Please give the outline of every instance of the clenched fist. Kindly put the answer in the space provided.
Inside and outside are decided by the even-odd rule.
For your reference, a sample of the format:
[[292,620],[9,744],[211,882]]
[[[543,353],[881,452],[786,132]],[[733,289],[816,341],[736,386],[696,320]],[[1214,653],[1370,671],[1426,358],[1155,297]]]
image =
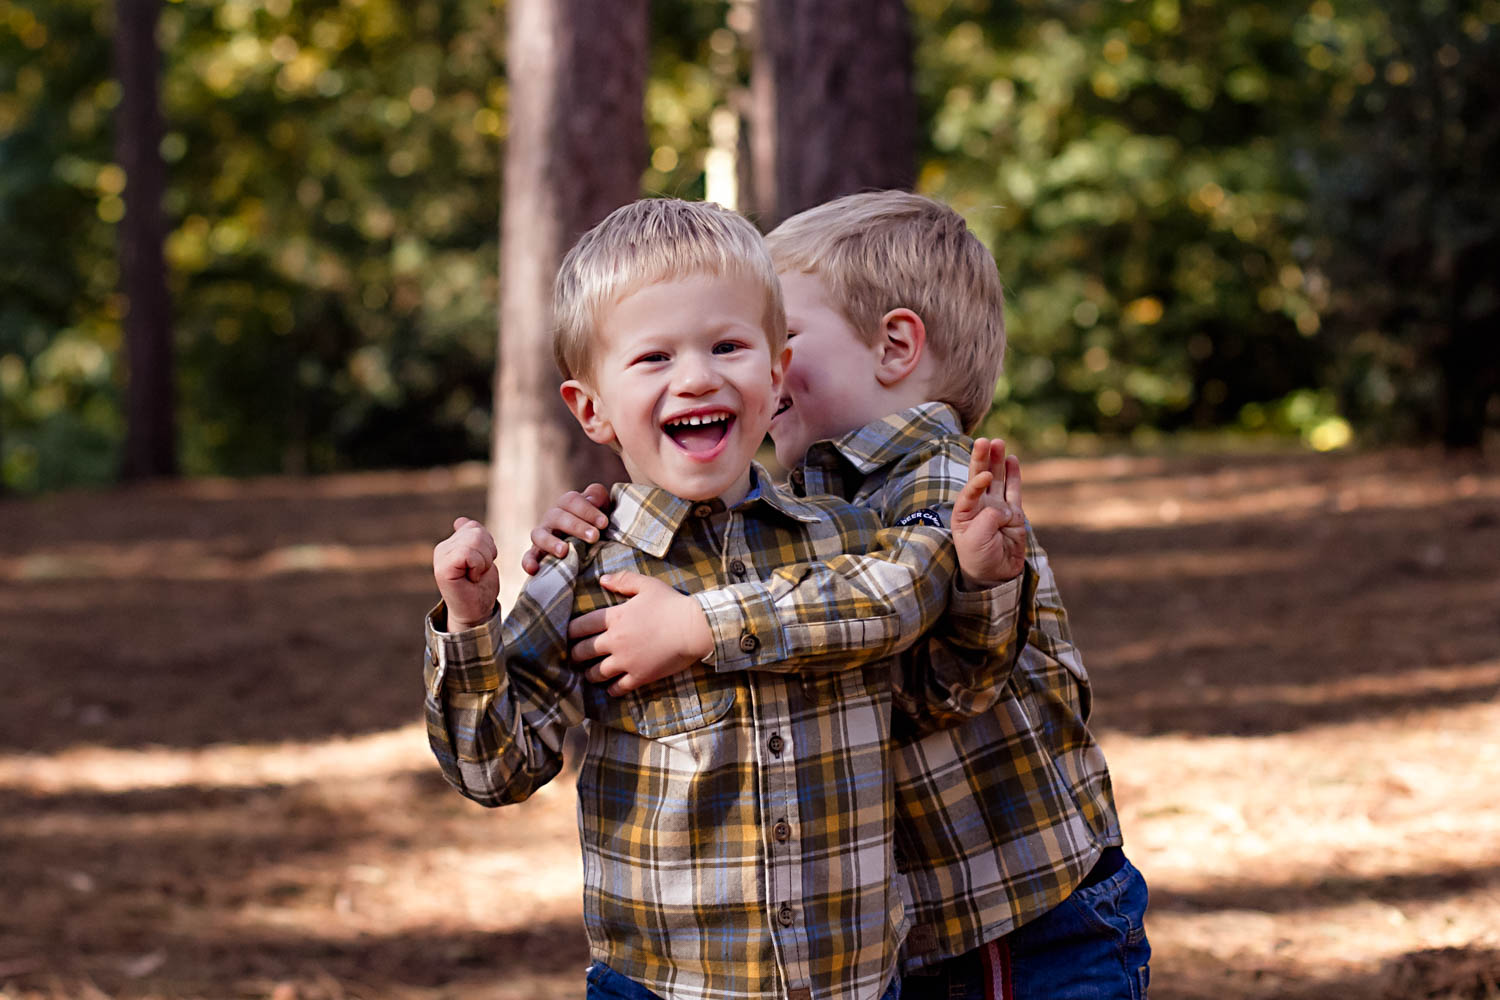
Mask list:
[[495,562],[498,554],[495,540],[480,522],[460,516],[453,522],[454,533],[435,547],[433,557],[434,578],[447,609],[448,632],[456,632],[483,624],[492,616],[499,595],[499,577]]

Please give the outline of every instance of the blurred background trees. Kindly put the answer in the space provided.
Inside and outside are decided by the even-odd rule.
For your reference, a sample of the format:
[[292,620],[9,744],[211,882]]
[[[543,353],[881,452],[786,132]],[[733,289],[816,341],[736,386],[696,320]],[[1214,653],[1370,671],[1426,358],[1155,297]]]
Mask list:
[[176,473],[175,386],[175,356],[164,247],[166,232],[162,206],[167,176],[160,148],[165,134],[160,107],[160,56],[156,39],[161,0],[119,0],[114,26],[114,69],[120,88],[114,131],[115,159],[128,181],[123,192],[124,214],[118,228],[118,255],[126,313],[123,320],[127,377],[126,434],[122,475],[128,479],[168,476]]
[[[1048,451],[1118,440],[1149,446],[1178,431],[1281,435],[1327,449],[1359,439],[1476,442],[1498,422],[1493,265],[1500,209],[1486,174],[1500,130],[1500,0],[1304,2],[908,0],[916,188],[953,203],[994,250],[1009,293],[1012,351],[989,427]],[[186,474],[316,471],[482,459],[490,447],[503,145],[512,123],[503,4],[488,0],[172,0],[160,12],[162,158],[179,463]],[[121,470],[125,444],[125,304],[118,247],[128,192],[114,127],[124,90],[112,71],[113,6],[90,0],[0,0],[0,480],[21,491],[111,480]],[[801,115],[809,152],[824,156],[840,109],[821,106],[848,81],[768,94],[775,38],[761,46],[756,14],[786,12],[769,30],[797,25],[799,4],[784,0],[659,0],[650,4],[641,192],[726,198],[768,222],[766,118]]]
[[518,565],[539,516],[563,493],[595,481],[625,480],[624,466],[609,451],[589,441],[557,392],[560,376],[551,348],[553,282],[562,259],[578,236],[637,195],[646,153],[642,108],[648,60],[647,0],[509,0],[507,53],[510,85],[503,177],[503,216],[500,231],[501,272],[499,337],[493,399],[493,426],[487,521],[502,550],[498,561],[504,593],[516,593],[524,579]]

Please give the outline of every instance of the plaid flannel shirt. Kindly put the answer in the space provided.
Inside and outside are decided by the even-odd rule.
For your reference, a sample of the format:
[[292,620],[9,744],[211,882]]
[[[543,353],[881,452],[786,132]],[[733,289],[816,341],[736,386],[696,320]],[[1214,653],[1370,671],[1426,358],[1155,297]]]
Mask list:
[[[913,899],[913,924],[907,941],[905,966],[909,971],[973,949],[1056,907],[1079,885],[1105,847],[1122,843],[1105,757],[1086,726],[1092,704],[1089,681],[1046,555],[1029,527],[1020,623],[997,620],[999,641],[988,653],[993,663],[979,675],[999,683],[987,701],[983,690],[972,690],[962,710],[940,721],[958,723],[947,729],[897,727],[893,771],[897,800],[897,848]],[[920,491],[909,480],[930,473],[935,453],[966,464],[973,441],[963,435],[956,413],[944,404],[928,403],[875,422],[836,441],[815,444],[792,480],[798,491],[834,493],[873,509],[889,524],[910,514],[910,496]],[[907,656],[920,664],[914,670],[938,674],[972,658],[978,647],[965,632],[939,629]],[[934,488],[957,493],[950,479]]]
[[[442,605],[428,617],[425,675],[428,740],[447,779],[468,797],[492,806],[522,800],[560,771],[564,730],[586,718],[589,744],[578,778],[586,927],[593,957],[664,997],[727,1000],[774,995],[792,1000],[877,998],[893,977],[906,920],[902,886],[894,865],[890,771],[891,631],[938,615],[955,567],[950,540],[925,525],[890,534],[869,511],[826,497],[802,501],[776,489],[756,466],[757,490],[729,511],[718,501],[696,504],[638,485],[616,486],[611,525],[585,554],[546,560],[507,616],[466,632],[447,634]],[[567,661],[566,623],[574,616],[622,600],[598,586],[600,575],[623,570],[645,573],[686,592],[753,581],[766,588],[764,614],[736,634],[735,653],[754,653],[761,624],[773,631],[766,644],[814,650],[823,669],[801,674],[745,669],[742,662],[695,668],[616,699],[584,680]],[[883,543],[925,554],[927,574],[880,571],[881,556],[857,555]]]

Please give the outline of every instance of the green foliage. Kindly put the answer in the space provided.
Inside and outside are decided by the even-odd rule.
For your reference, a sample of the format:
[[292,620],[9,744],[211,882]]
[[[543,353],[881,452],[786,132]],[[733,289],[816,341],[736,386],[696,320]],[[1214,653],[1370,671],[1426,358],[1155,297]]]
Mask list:
[[[1486,169],[1497,155],[1500,0],[1222,3],[1217,0],[951,0],[912,0],[924,131],[920,188],[957,206],[994,251],[1008,290],[1012,353],[988,428],[1057,449],[1102,436],[1150,441],[1177,430],[1275,433],[1334,448],[1351,435],[1433,435],[1462,420],[1482,426],[1484,394],[1498,392],[1488,337],[1499,302],[1488,267],[1500,222]],[[188,473],[294,471],[454,461],[486,454],[494,326],[501,147],[506,128],[502,3],[490,0],[171,0],[162,17],[170,262],[178,354],[182,464]],[[113,161],[109,5],[90,0],[0,0],[0,439],[0,484],[27,490],[110,480],[123,436],[121,317],[114,239],[126,178]],[[642,190],[693,198],[707,194],[707,167],[748,82],[745,7],[717,0],[656,0],[645,122],[651,155]],[[1480,412],[1453,413],[1454,398],[1480,399]]]
[[990,427],[1060,446],[1077,431],[1109,434],[1233,425],[1247,405],[1259,406],[1315,384],[1322,361],[1319,311],[1326,303],[1326,285],[1308,269],[1305,183],[1291,168],[1336,76],[1310,59],[1309,22],[1321,16],[1300,6],[1147,0],[1122,4],[970,1],[954,4],[918,1],[920,92],[932,124],[921,187],[958,207],[993,249],[1009,292],[1010,358]]
[[122,431],[118,410],[116,361],[123,304],[115,292],[117,276],[109,218],[118,206],[123,174],[110,168],[111,146],[106,124],[119,91],[104,74],[109,64],[108,36],[101,29],[97,5],[82,1],[50,4],[43,10],[0,0],[0,248],[0,428],[0,484],[31,488],[107,480],[113,475],[113,453]]
[[1479,445],[1488,407],[1500,405],[1500,355],[1492,342],[1500,315],[1494,260],[1500,259],[1500,208],[1491,171],[1500,154],[1500,4],[1493,0],[1448,4],[1399,0],[1363,11],[1341,40],[1353,84],[1339,93],[1339,128],[1322,151],[1313,183],[1322,265],[1332,280],[1333,296],[1327,319],[1339,351],[1329,379],[1352,418],[1387,435],[1440,437],[1452,445]]
[[484,449],[489,422],[477,402],[487,396],[486,368],[493,356],[499,139],[504,126],[501,22],[490,3],[290,2],[286,0],[183,0],[166,10],[160,34],[170,60],[162,91],[171,130],[164,144],[174,179],[170,210],[178,223],[167,244],[177,295],[185,414],[184,465],[190,471],[322,470],[340,466],[456,460]]
[[[493,356],[499,144],[504,127],[503,18],[488,1],[183,0],[166,5],[158,34],[167,57],[161,90],[168,129],[162,148],[170,173],[168,244],[180,369],[183,466],[187,472],[315,471],[348,466],[452,461],[484,452],[488,435],[488,372]],[[0,172],[0,240],[27,249],[0,270],[0,349],[7,483],[26,488],[109,474],[111,462],[73,463],[83,440],[91,454],[116,448],[122,432],[113,402],[118,393],[119,315],[112,226],[122,215],[123,174],[110,163],[110,113],[119,89],[109,78],[109,24],[95,3],[0,1],[0,41],[9,78],[0,112],[4,170]],[[37,457],[60,441],[72,442],[51,466]]]

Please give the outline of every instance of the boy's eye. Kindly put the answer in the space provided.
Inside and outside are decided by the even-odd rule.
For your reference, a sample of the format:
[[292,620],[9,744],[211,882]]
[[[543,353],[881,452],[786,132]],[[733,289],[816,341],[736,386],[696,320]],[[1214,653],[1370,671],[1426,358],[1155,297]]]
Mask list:
[[740,349],[741,345],[734,342],[721,342],[713,346],[713,354],[728,354]]
[[789,327],[787,331],[787,339],[790,340],[794,338],[798,335],[800,331]]
[[650,352],[637,358],[637,363],[658,363],[667,360],[667,355],[663,352]]

